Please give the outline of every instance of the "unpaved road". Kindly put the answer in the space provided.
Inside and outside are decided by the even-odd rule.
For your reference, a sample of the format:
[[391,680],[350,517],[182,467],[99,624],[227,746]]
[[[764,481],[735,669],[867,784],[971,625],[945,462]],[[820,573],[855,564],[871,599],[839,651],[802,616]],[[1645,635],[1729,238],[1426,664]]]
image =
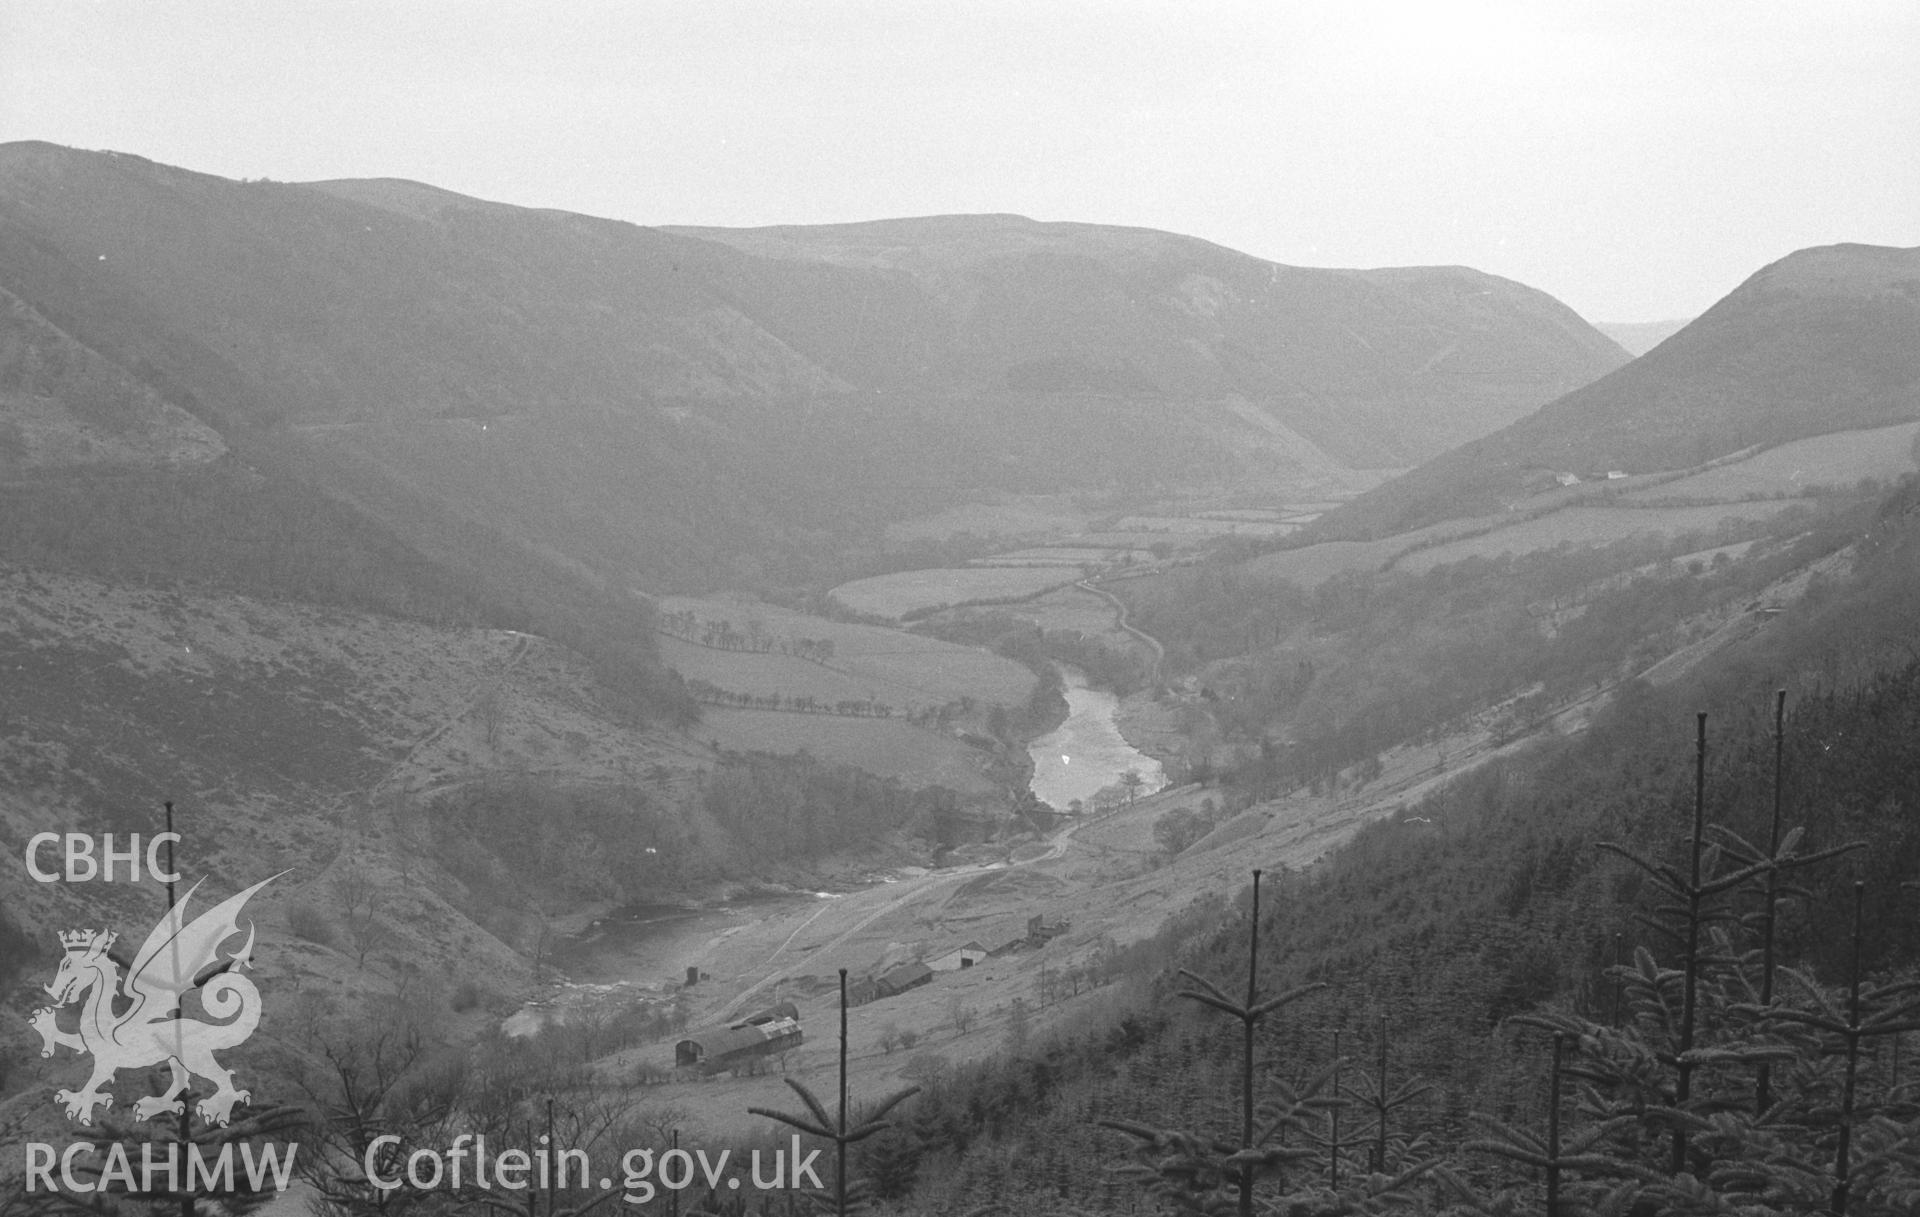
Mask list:
[[[861,977],[882,963],[916,957],[935,958],[969,940],[994,948],[1023,937],[1030,917],[1070,927],[1044,946],[996,956],[968,970],[937,974],[932,984],[853,1010],[848,1034],[854,1087],[860,1097],[874,1097],[901,1083],[903,1070],[931,1054],[951,1063],[986,1055],[1005,1042],[1010,1004],[1018,998],[1030,1007],[1031,1032],[1091,1015],[1107,991],[1092,990],[1040,1007],[1041,971],[1068,972],[1108,941],[1124,944],[1153,934],[1169,916],[1199,900],[1228,896],[1244,887],[1252,869],[1298,869],[1312,864],[1368,823],[1390,816],[1456,777],[1546,735],[1577,732],[1613,694],[1610,684],[1554,709],[1521,734],[1496,741],[1485,725],[1473,725],[1440,742],[1385,752],[1381,779],[1338,797],[1288,796],[1251,807],[1175,858],[1165,858],[1152,839],[1153,822],[1174,807],[1196,807],[1211,793],[1192,786],[1165,791],[1027,846],[1012,862],[914,874],[809,907],[787,908],[688,945],[687,956],[712,975],[700,988],[694,1026],[703,1028],[773,1000],[795,1000],[809,1041],[782,1064],[801,1077],[830,1069],[837,1035],[836,969]],[[747,1105],[782,1107],[790,1101],[777,1069],[762,1075],[675,1081],[648,1091],[683,1113],[690,1127],[723,1131],[752,1125]],[[1642,675],[1658,679],[1765,627],[1767,614],[1736,613],[1728,620],[1702,623],[1705,636]],[[632,1050],[605,1064],[616,1077],[640,1064],[671,1065],[672,1044]],[[1774,604],[1797,589],[1785,579],[1768,596]],[[887,1048],[903,1031],[917,1042],[896,1052]],[[1432,831],[1428,823],[1410,820],[1405,831]]]
[[[968,970],[937,974],[932,984],[851,1011],[849,1045],[855,1090],[868,1097],[902,1084],[902,1069],[930,1052],[950,1062],[986,1055],[1002,1045],[1013,999],[1026,1001],[1034,1034],[1055,1022],[1084,1017],[1109,991],[1091,990],[1041,1008],[1038,981],[1043,968],[1060,974],[1087,960],[1104,939],[1123,944],[1153,934],[1169,915],[1200,899],[1229,895],[1246,884],[1250,868],[1303,868],[1434,779],[1430,756],[1412,753],[1388,757],[1389,772],[1361,799],[1290,798],[1254,807],[1176,859],[1165,859],[1152,844],[1152,823],[1175,806],[1196,807],[1209,792],[1191,786],[1150,796],[1093,822],[1078,823],[1026,848],[1014,860],[903,876],[892,882],[807,905],[789,905],[682,943],[638,980],[665,984],[693,963],[708,974],[695,991],[694,1028],[708,1027],[782,999],[798,1004],[809,1041],[784,1063],[796,1077],[831,1068],[837,1041],[837,969],[864,976],[883,961],[937,956],[972,939],[992,948],[1023,937],[1032,915],[1070,928],[1043,947],[993,957]],[[688,1126],[716,1133],[752,1126],[748,1105],[783,1107],[791,1101],[776,1065],[762,1075],[675,1081],[648,1089],[646,1099],[684,1111]],[[674,1056],[670,1041],[622,1053],[602,1065],[613,1077],[630,1077],[636,1066],[669,1067]],[[918,1040],[912,1048],[888,1052],[882,1041],[904,1032]]]

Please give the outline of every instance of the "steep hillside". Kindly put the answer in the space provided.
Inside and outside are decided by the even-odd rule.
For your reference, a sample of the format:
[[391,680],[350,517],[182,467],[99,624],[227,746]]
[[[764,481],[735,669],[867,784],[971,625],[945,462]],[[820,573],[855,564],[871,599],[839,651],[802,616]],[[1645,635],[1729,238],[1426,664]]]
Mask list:
[[1645,354],[1688,325],[1687,318],[1665,321],[1643,322],[1594,322],[1595,328],[1612,339],[1636,358]]
[[24,301],[0,289],[0,480],[42,470],[84,471],[192,467],[214,460],[227,449],[215,430],[167,400],[156,389],[70,338]]
[[1463,446],[1363,496],[1321,522],[1321,536],[1381,536],[1444,519],[1493,511],[1567,473],[1589,478],[1616,470],[1632,474],[1688,468],[1735,452],[1838,431],[1884,426],[1920,418],[1920,249],[1841,245],[1800,251],[1762,270],[1649,354],[1496,433]]
[[[187,873],[233,887],[288,870],[265,898],[270,939],[310,969],[362,988],[397,968],[440,969],[468,942],[497,957],[483,986],[508,993],[527,980],[521,961],[558,922],[614,904],[702,899],[744,881],[814,883],[839,851],[872,854],[902,829],[933,830],[932,817],[1004,798],[966,765],[973,752],[947,733],[917,732],[977,782],[970,797],[911,785],[823,759],[733,755],[663,724],[637,723],[586,658],[545,638],[514,631],[443,626],[327,607],[171,586],[159,579],[145,586],[0,566],[0,845],[18,868],[29,838],[43,831],[150,835],[160,830],[162,802],[176,802]],[[17,960],[9,927],[26,929],[34,955],[74,919],[150,914],[153,884],[18,883],[9,878],[0,924],[0,1008],[22,995],[6,987]],[[348,891],[355,875],[377,876],[383,905],[352,914]]]
[[845,225],[744,230],[673,228],[767,258],[883,273],[913,293],[942,328],[936,345],[883,331],[839,333],[864,380],[1129,396],[1154,395],[1176,400],[1247,400],[1349,466],[1405,465],[1495,427],[1525,400],[1618,367],[1622,353],[1558,301],[1524,286],[1462,267],[1332,270],[1278,266],[1197,239],[1148,230],[1051,222],[1001,215],[928,217]]
[[[1920,587],[1920,482],[1910,481],[1880,504],[1847,548],[1850,570],[1670,686],[1631,682],[1585,732],[1509,751],[1385,816],[1307,873],[1289,873],[1289,801],[1263,803],[1178,855],[1159,875],[1197,874],[1209,852],[1237,866],[1216,904],[1169,925],[1136,990],[1070,996],[1040,980],[1016,1035],[1010,1022],[992,1059],[915,1072],[926,1085],[892,1134],[861,1158],[866,1175],[899,1191],[896,1212],[930,1214],[956,1202],[998,1201],[1019,1212],[1120,1211],[1139,1194],[1115,1182],[1129,1143],[1109,1120],[1236,1142],[1243,1042],[1236,1022],[1174,996],[1202,976],[1236,998],[1248,972],[1247,871],[1264,867],[1257,1000],[1280,1006],[1259,1027],[1258,1100],[1282,1112],[1343,1054],[1351,1089],[1322,1091],[1296,1127],[1305,1155],[1260,1178],[1261,1199],[1299,1198],[1298,1211],[1364,1210],[1326,1200],[1328,1102],[1343,1100],[1341,1181],[1361,1188],[1383,1149],[1389,1175],[1431,1158],[1483,1193],[1511,1187],[1518,1200],[1471,1211],[1540,1211],[1538,1172],[1488,1153],[1490,1115],[1536,1136],[1547,1126],[1548,1034],[1511,1017],[1585,1019],[1620,1036],[1669,1045],[1680,1001],[1680,947],[1669,894],[1598,842],[1616,842],[1685,874],[1694,777],[1694,713],[1709,713],[1705,818],[1749,841],[1767,842],[1775,772],[1772,721],[1775,689],[1787,690],[1782,823],[1807,835],[1784,849],[1803,858],[1852,840],[1870,847],[1794,871],[1795,896],[1779,901],[1777,956],[1807,979],[1774,988],[1775,1001],[1808,1010],[1807,988],[1826,985],[1821,1001],[1842,1003],[1855,957],[1875,982],[1911,982],[1920,959],[1916,778],[1920,776],[1920,666],[1912,662],[1920,627],[1910,608]],[[1737,950],[1709,949],[1698,1009],[1702,1060],[1691,1099],[1723,1122],[1695,1150],[1700,1183],[1747,1201],[1781,1161],[1739,1144],[1736,1125],[1753,1109],[1753,1058],[1738,1057],[1753,999],[1758,930],[1759,883],[1709,896],[1713,935],[1726,934]],[[1562,1136],[1587,1138],[1582,1175],[1616,1188],[1660,1186],[1669,1142],[1628,1123],[1628,1134],[1603,1138],[1595,1097],[1646,1107],[1646,1089],[1609,1085],[1607,1035],[1567,1043],[1566,1068],[1582,1070],[1581,1100],[1561,1108]],[[1883,1039],[1856,1118],[1902,1150],[1862,1177],[1880,1192],[1860,1212],[1903,1213],[1913,1185],[1914,1094],[1898,1053]],[[1817,1212],[1829,1189],[1837,1076],[1809,1063],[1775,1073],[1775,1096],[1812,1091],[1771,1111],[1763,1146],[1803,1137],[1815,1201],[1754,1208]],[[1144,1159],[1227,1213],[1234,1189],[1216,1173],[1175,1174],[1193,1159],[1166,1153],[1172,1137]],[[1658,960],[1666,1007],[1608,970],[1639,948]],[[1414,1202],[1382,1211],[1469,1212],[1430,1177]],[[1700,874],[1724,875],[1740,865],[1712,846]],[[1863,881],[1868,916],[1853,946],[1854,881]],[[1376,1140],[1376,1098],[1390,1100],[1385,1143]],[[1709,1212],[1712,1208],[1649,1203],[1644,1212]],[[1649,1064],[1632,1079],[1647,1089],[1659,1083]]]
[[[269,459],[439,559],[448,530],[476,526],[564,568],[618,585],[696,587],[863,572],[889,522],[994,492],[1287,481],[1336,488],[1372,480],[1357,470],[1403,466],[1498,425],[1618,365],[1623,354],[1562,306],[1522,286],[1461,269],[1350,272],[1289,269],[1167,234],[980,216],[774,233],[667,230],[487,203],[410,182],[238,183],[122,156],[27,143],[0,147],[0,288],[12,294],[11,337],[0,356],[0,467],[41,467],[99,426],[36,361],[53,350],[99,385],[181,410],[246,461]],[[155,459],[178,459],[179,443],[147,440]],[[888,249],[854,258],[833,251],[877,240]]]
[[[578,656],[541,638],[507,631],[443,627],[342,610],[0,567],[0,664],[8,688],[0,710],[0,831],[16,861],[31,832],[68,826],[87,832],[154,832],[161,800],[177,800],[197,872],[236,878],[296,867],[294,886],[324,892],[338,853],[385,854],[394,833],[424,813],[432,795],[497,776],[547,776],[558,789],[575,783],[625,790],[638,820],[673,806],[646,768],[660,763],[682,780],[713,761],[667,731],[630,725]],[[60,884],[8,895],[12,913],[45,928],[55,914],[77,915],[103,893]],[[486,904],[510,919],[512,902],[487,900],[442,884],[440,894],[478,917]],[[494,927],[512,941],[510,920]]]

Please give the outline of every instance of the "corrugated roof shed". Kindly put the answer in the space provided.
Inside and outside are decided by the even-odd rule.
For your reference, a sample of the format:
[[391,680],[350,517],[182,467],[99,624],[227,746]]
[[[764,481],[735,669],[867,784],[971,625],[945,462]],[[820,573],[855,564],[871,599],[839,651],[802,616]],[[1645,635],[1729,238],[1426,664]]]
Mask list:
[[933,972],[925,963],[915,963],[902,965],[880,976],[877,982],[883,991],[895,994],[931,981]]
[[679,1041],[676,1046],[676,1063],[680,1065],[701,1065],[712,1069],[731,1060],[781,1051],[802,1041],[802,1032],[798,1021],[785,1013],[793,1008],[789,1002],[754,1018],[758,1021],[745,1022],[725,1028],[701,1032]]
[[783,1001],[773,1006],[730,1025],[736,1027],[761,1024],[781,1020],[798,1021],[800,1012],[792,1001]]
[[758,1027],[744,1026],[706,1032],[690,1037],[681,1043],[696,1045],[699,1050],[699,1059],[714,1060],[748,1048],[756,1048],[766,1043],[768,1038]]

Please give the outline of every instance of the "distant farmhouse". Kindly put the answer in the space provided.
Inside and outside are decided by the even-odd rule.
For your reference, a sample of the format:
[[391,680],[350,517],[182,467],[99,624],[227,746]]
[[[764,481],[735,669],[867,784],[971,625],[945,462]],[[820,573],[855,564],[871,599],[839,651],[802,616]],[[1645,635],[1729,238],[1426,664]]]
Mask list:
[[1028,919],[1026,944],[1033,947],[1042,946],[1053,938],[1063,935],[1070,927],[1070,922],[1064,921],[1048,923],[1041,916],[1035,915]]
[[1597,471],[1578,472],[1540,467],[1534,467],[1525,473],[1522,480],[1522,488],[1529,491],[1538,491],[1556,485],[1560,487],[1572,487],[1590,482],[1622,480],[1632,476],[1627,471],[1616,469]]
[[847,992],[849,1005],[861,1005],[897,995],[910,989],[930,983],[935,972],[926,964],[917,962],[900,965],[876,976],[859,979],[850,983]]
[[1070,928],[1070,922],[1064,921],[1049,923],[1042,916],[1036,915],[1029,918],[1025,935],[1011,939],[988,951],[988,956],[997,957],[1042,947],[1050,940],[1063,934]]
[[797,1007],[790,1002],[783,1002],[725,1028],[700,1032],[678,1042],[676,1046],[676,1066],[694,1068],[710,1074],[739,1068],[753,1060],[777,1054],[798,1046],[803,1040]]
[[937,973],[956,971],[977,966],[989,958],[1040,947],[1067,931],[1070,923],[1063,921],[1048,924],[1042,916],[1029,917],[1025,934],[994,948],[989,948],[976,940],[970,940],[928,961],[904,963],[877,974],[850,981],[847,987],[848,1005],[857,1006],[896,996],[913,988],[929,984]]
[[955,949],[928,961],[927,966],[936,972],[952,971],[972,967],[988,957],[988,949],[976,941],[970,941]]
[[928,984],[932,980],[933,972],[925,963],[915,963],[903,964],[883,974],[875,980],[883,996],[893,996],[913,988]]

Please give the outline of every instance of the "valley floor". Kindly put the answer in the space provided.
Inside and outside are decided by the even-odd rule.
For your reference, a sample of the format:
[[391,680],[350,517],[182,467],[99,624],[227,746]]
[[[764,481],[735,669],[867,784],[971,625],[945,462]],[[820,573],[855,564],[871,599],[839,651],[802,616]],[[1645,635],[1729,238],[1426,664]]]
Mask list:
[[[673,1077],[673,1040],[628,1050],[599,1064],[609,1079],[671,1078],[648,1088],[645,1102],[673,1109],[708,1136],[738,1135],[758,1126],[748,1106],[783,1107],[789,1100],[782,1073],[826,1083],[837,1053],[837,969],[856,979],[913,958],[934,959],[970,941],[991,949],[1026,939],[1031,919],[1060,931],[1042,944],[1019,947],[967,969],[936,973],[930,984],[853,1009],[850,1018],[850,1063],[855,1097],[877,1098],[931,1067],[983,1058],[1004,1047],[1017,1002],[1024,1003],[1029,1034],[1090,1016],[1107,998],[1107,989],[1051,985],[1114,949],[1152,936],[1182,911],[1230,897],[1246,886],[1251,869],[1294,870],[1310,866],[1371,821],[1394,816],[1459,775],[1551,736],[1579,732],[1618,686],[1605,682],[1518,727],[1497,706],[1439,738],[1388,750],[1377,779],[1319,795],[1297,790],[1226,819],[1174,858],[1155,840],[1155,822],[1177,809],[1199,810],[1217,794],[1194,784],[1162,791],[1017,847],[1000,859],[929,871],[905,870],[862,890],[732,912],[725,921],[651,945],[647,959],[605,960],[607,969],[665,993],[694,965],[704,977],[692,994],[690,1030],[718,1026],[783,1000],[796,1003],[808,1038],[804,1046],[755,1076]],[[1767,628],[1773,607],[1793,599],[1835,558],[1792,573],[1767,591],[1762,609],[1740,604],[1691,624],[1687,644],[1634,675],[1659,684],[1677,678],[1710,655]],[[1176,707],[1143,694],[1126,699],[1118,720],[1135,746],[1171,754],[1180,742]],[[1401,820],[1406,832],[1446,834],[1447,824],[1416,817]]]
[[[1452,740],[1458,763],[1443,776],[1435,768],[1444,744],[1390,754],[1383,776],[1364,790],[1327,798],[1298,794],[1253,806],[1171,860],[1154,842],[1153,824],[1175,808],[1197,808],[1211,793],[1195,785],[1170,789],[1024,845],[1005,860],[897,875],[892,881],[832,898],[773,906],[762,916],[731,916],[727,924],[653,943],[634,981],[665,987],[696,965],[704,974],[693,995],[692,1030],[713,1027],[784,1000],[796,1003],[808,1041],[784,1062],[784,1071],[802,1079],[830,1078],[837,1050],[837,969],[857,979],[883,964],[923,956],[931,960],[971,940],[991,949],[1026,938],[1031,918],[1064,930],[1041,945],[1021,948],[962,970],[936,973],[930,984],[853,1009],[850,1016],[850,1065],[856,1098],[883,1095],[928,1066],[927,1053],[951,1064],[984,1057],[1003,1047],[1016,999],[1029,1007],[1032,1033],[1087,1014],[1108,991],[1091,987],[1042,1005],[1043,973],[1066,976],[1108,950],[1146,939],[1180,911],[1227,897],[1248,883],[1250,869],[1284,870],[1308,867],[1369,821],[1388,815],[1435,783],[1495,753]],[[644,1102],[684,1112],[687,1123],[714,1137],[755,1128],[748,1106],[784,1106],[790,1099],[779,1064],[756,1076],[679,1079],[649,1087]],[[671,1073],[672,1040],[622,1052],[599,1066],[613,1079]],[[889,1048],[903,1031],[918,1039],[912,1048]]]

